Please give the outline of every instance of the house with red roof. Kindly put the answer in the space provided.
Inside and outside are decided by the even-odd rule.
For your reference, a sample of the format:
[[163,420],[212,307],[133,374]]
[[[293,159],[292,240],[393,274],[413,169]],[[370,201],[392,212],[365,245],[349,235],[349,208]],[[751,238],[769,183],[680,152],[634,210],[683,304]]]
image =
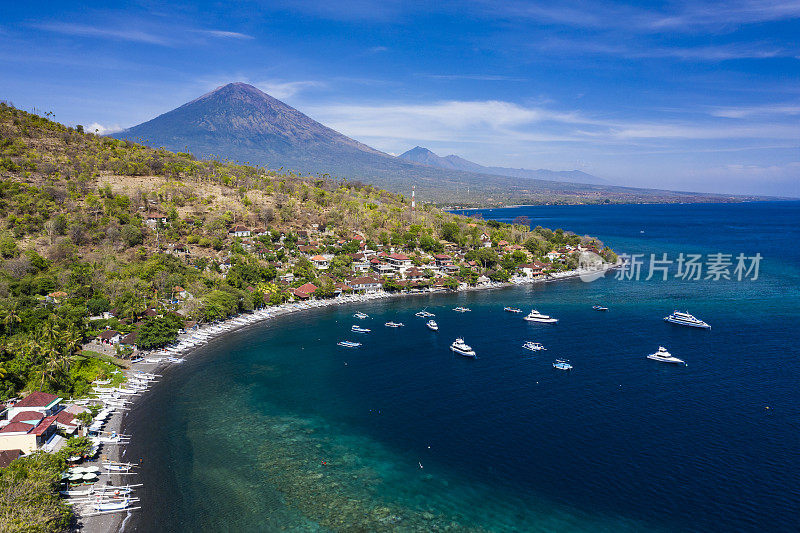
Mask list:
[[121,339],[123,335],[119,332],[111,329],[107,329],[100,333],[97,338],[103,344],[116,345]]
[[293,295],[301,299],[306,299],[310,298],[312,294],[316,291],[317,287],[313,284],[309,282],[297,288],[293,291]]
[[434,254],[434,260],[437,267],[442,267],[454,264],[451,256],[446,254]]
[[156,211],[152,211],[147,214],[146,221],[146,225],[152,228],[155,228],[159,222],[163,224],[167,223],[167,216],[162,213]]
[[0,450],[20,450],[26,454],[32,453],[47,443],[55,434],[57,427],[57,415],[46,416],[36,411],[19,411],[5,426],[0,429]]
[[49,416],[57,412],[61,409],[60,405],[62,398],[56,395],[38,391],[32,393],[8,407],[7,412],[8,419],[12,419],[18,414],[24,412],[36,412],[40,413],[44,416]]
[[398,253],[394,253],[385,258],[388,264],[392,267],[398,272],[402,274],[407,270],[412,267],[412,262],[410,258],[403,254]]
[[311,261],[317,269],[321,270],[325,270],[329,269],[331,257],[322,255],[316,255],[310,258]]
[[251,231],[244,226],[238,225],[229,230],[229,237],[247,237],[251,236]]
[[363,276],[349,279],[348,279],[347,283],[354,291],[361,292],[373,292],[381,289],[382,285],[381,280],[371,276]]

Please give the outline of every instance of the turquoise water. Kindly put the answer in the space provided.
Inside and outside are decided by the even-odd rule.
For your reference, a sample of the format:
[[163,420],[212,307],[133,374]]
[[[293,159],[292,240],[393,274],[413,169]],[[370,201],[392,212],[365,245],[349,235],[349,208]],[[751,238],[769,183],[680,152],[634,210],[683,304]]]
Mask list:
[[[524,214],[538,224],[598,235],[617,250],[632,253],[761,253],[764,257],[757,281],[622,281],[610,275],[589,284],[578,280],[459,294],[411,297],[285,316],[215,341],[166,375],[129,415],[126,430],[136,434],[126,458],[142,459],[142,507],[127,528],[139,531],[643,531],[797,531],[800,506],[800,423],[798,363],[795,333],[800,322],[800,254],[797,250],[800,203],[702,206],[602,206],[521,208],[483,213],[504,220]],[[711,332],[671,326],[660,320],[674,308],[687,309],[714,325]],[[538,309],[561,319],[555,326],[529,324],[501,309],[506,305]],[[673,367],[644,359],[661,344],[688,362],[687,367]],[[474,361],[452,355],[446,347],[460,335],[480,354]],[[435,313],[441,331],[431,333],[413,313],[424,307]],[[357,309],[370,314],[368,335],[349,333]],[[569,357],[576,369],[566,374],[550,367],[555,357]],[[526,339],[542,342],[549,350],[533,354],[519,348]],[[361,349],[338,348],[338,339],[362,340]],[[405,322],[405,328],[384,328],[387,319]],[[607,314],[591,310],[594,302],[609,306]],[[451,312],[457,304],[472,308],[469,314]]]

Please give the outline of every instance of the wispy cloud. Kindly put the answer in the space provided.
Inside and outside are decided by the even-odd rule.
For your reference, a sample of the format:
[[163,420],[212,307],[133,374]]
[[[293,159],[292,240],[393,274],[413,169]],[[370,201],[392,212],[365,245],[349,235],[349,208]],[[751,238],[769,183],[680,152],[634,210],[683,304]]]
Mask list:
[[385,46],[375,46],[368,48],[367,52],[374,53],[378,53],[385,52],[389,50],[389,48]]
[[254,39],[254,37],[250,35],[238,32],[218,30],[195,30],[196,32],[210,36],[220,38],[230,39],[249,40]]
[[742,0],[727,2],[689,2],[667,5],[658,9],[649,9],[608,2],[599,3],[582,0],[552,3],[512,3],[500,5],[494,2],[483,2],[484,9],[488,12],[500,13],[507,17],[534,20],[541,23],[604,30],[614,29],[638,33],[652,33],[710,31],[729,32],[743,25],[800,18],[800,3],[796,0],[781,1],[765,0]]
[[300,92],[310,88],[318,88],[325,87],[325,83],[319,81],[307,80],[302,81],[268,81],[254,82],[253,84],[265,92],[278,99],[289,98]]
[[449,80],[463,80],[486,81],[527,81],[527,78],[500,75],[478,74],[473,75],[457,74],[420,74],[420,76],[432,79]]
[[116,28],[85,25],[69,23],[55,22],[57,23],[44,23],[36,24],[35,27],[47,31],[68,35],[90,37],[109,38],[117,40],[129,41],[160,45],[165,45],[169,44],[168,39],[154,33],[133,29],[120,29]]
[[769,139],[784,141],[800,138],[800,125],[790,121],[783,123],[751,121],[733,126],[719,118],[706,115],[706,119],[664,120],[626,120],[588,114],[578,111],[563,111],[546,107],[523,106],[515,103],[493,100],[489,101],[448,101],[422,104],[352,105],[329,105],[306,108],[310,116],[354,138],[379,143],[382,148],[422,142],[482,143],[496,145],[512,143],[578,143],[588,146],[617,145],[675,147],[693,141],[730,143]]
[[780,104],[778,105],[750,106],[738,107],[715,108],[710,111],[711,116],[740,119],[756,116],[762,117],[771,116],[787,116],[800,115],[800,104]]
[[536,50],[553,54],[563,54],[571,56],[578,54],[591,54],[634,59],[650,59],[657,58],[689,61],[710,62],[743,59],[762,59],[780,57],[793,57],[797,51],[759,43],[737,43],[718,45],[707,45],[692,47],[684,46],[670,47],[650,44],[641,40],[631,43],[601,39],[591,40],[550,38],[531,45]]

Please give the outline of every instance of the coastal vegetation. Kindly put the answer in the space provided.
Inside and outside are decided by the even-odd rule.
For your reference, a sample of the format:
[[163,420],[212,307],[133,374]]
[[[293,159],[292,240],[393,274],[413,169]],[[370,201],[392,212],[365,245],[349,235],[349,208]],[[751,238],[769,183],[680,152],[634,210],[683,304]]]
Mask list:
[[[506,281],[528,268],[539,275],[576,268],[579,250],[593,251],[612,263],[617,257],[596,238],[531,226],[527,219],[508,224],[455,215],[426,204],[413,209],[409,199],[358,182],[280,172],[218,160],[197,160],[189,154],[153,149],[129,141],[97,136],[0,103],[0,399],[4,400],[38,390],[76,398],[89,394],[93,380],[113,377],[134,350],[146,350],[171,344],[179,333],[198,322],[211,322],[292,299],[325,298],[356,290],[365,276],[389,291],[404,291],[435,287],[445,291],[486,281]],[[17,459],[0,476],[1,531],[53,531],[61,529],[70,515],[53,493],[54,473],[63,471],[63,458],[38,454]],[[399,273],[389,268],[393,261],[409,264]]]

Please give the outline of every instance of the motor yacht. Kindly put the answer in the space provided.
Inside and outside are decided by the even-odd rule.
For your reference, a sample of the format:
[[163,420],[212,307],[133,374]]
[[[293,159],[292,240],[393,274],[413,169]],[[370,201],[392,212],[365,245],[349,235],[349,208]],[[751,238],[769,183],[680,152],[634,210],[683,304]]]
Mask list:
[[453,310],[460,313],[463,313],[471,311],[471,309],[459,306],[459,307],[454,308]]
[[458,338],[451,344],[450,348],[453,352],[466,357],[476,358],[477,356],[475,351],[470,346],[466,344],[462,338]]
[[353,325],[350,330],[353,332],[363,333],[367,333],[371,332],[371,329],[361,327],[357,325]]
[[403,323],[399,323],[391,321],[387,322],[385,324],[386,327],[397,328],[402,327],[405,325]]
[[598,305],[594,305],[591,307],[595,310],[600,311],[607,311],[608,309],[609,308],[604,306]]
[[432,319],[427,321],[426,325],[430,330],[434,331],[438,331],[439,328],[437,323],[433,320]]
[[567,371],[571,370],[574,367],[568,362],[570,361],[566,360],[559,359],[554,362],[553,363],[553,367],[556,369]]
[[422,318],[428,318],[433,317],[436,315],[432,313],[425,310],[422,310],[416,313],[415,312],[415,316]]
[[711,326],[705,322],[695,317],[687,312],[682,312],[675,310],[672,314],[664,318],[665,321],[675,324],[704,329],[711,329]]
[[546,323],[557,323],[559,320],[548,315],[544,315],[536,310],[531,310],[530,312],[524,319],[531,322]]
[[341,341],[337,343],[338,346],[351,348],[360,347],[362,344],[358,342],[349,341],[345,340],[346,341]]
[[513,307],[504,307],[504,311],[514,313],[520,313],[522,312],[521,309]]
[[546,349],[542,344],[537,342],[528,341],[523,344],[522,348],[532,351],[539,351],[546,350]]
[[686,364],[683,360],[673,356],[668,352],[666,348],[660,345],[656,353],[650,354],[646,357],[649,359],[666,363],[679,364]]
[[357,312],[352,316],[355,318],[360,319],[364,319],[369,317],[370,316],[362,312]]

